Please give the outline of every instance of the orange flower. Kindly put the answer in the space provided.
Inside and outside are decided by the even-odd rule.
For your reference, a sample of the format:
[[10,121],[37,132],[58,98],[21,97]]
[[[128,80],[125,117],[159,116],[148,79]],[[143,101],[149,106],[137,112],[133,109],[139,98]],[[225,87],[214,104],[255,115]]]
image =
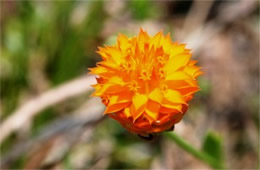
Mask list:
[[97,67],[90,69],[91,73],[98,75],[97,84],[92,86],[96,89],[93,95],[101,97],[103,103],[107,106],[105,112],[112,118],[120,122],[122,126],[132,132],[143,135],[160,132],[170,129],[181,120],[188,107],[188,101],[192,99],[194,93],[199,90],[196,79],[202,73],[200,67],[195,66],[196,61],[190,60],[191,56],[190,50],[185,48],[185,44],[180,44],[176,42],[172,42],[169,33],[166,37],[160,32],[151,37],[141,29],[138,37],[129,38],[124,35],[120,34],[117,40],[117,44],[113,46],[106,46],[103,48],[99,48],[98,52],[104,61],[97,63]]

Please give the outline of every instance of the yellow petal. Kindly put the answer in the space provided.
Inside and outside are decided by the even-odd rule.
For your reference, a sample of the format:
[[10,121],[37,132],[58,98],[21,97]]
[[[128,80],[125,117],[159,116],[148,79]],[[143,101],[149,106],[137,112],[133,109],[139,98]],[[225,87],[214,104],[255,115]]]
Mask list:
[[125,108],[124,112],[127,118],[131,117],[130,108],[128,107],[126,108]]
[[121,50],[121,51],[125,51],[129,48],[130,44],[128,40],[128,37],[122,34],[119,34],[118,37],[117,41],[118,45]]
[[104,61],[108,60],[109,57],[104,51],[105,48],[101,47],[98,47],[99,50],[97,51],[96,52],[101,56]]
[[161,89],[156,88],[149,94],[148,98],[149,96],[149,100],[150,98],[153,102],[154,101],[158,103],[161,103],[163,98],[163,96],[160,90]]
[[95,90],[91,95],[92,96],[100,96],[104,93],[100,93],[101,88],[102,90],[102,85],[100,84],[96,84],[91,86],[96,89]]
[[98,62],[97,65],[99,68],[101,66],[109,70],[116,71],[120,70],[119,69],[117,64],[113,62],[107,61],[100,61],[102,62]]
[[110,78],[107,83],[112,84],[116,84],[125,85],[126,84],[121,77],[115,76],[114,76]]
[[201,68],[196,66],[187,66],[184,68],[184,72],[185,72],[189,75],[193,77],[195,77],[195,74],[200,71]]
[[166,103],[166,101],[170,102],[174,104],[186,104],[186,103],[183,98],[182,96],[178,91],[169,89],[167,90],[166,91],[164,95],[164,101],[162,102]]
[[150,47],[155,46],[153,47],[158,48],[161,44],[162,32],[158,32],[157,34],[150,39]]
[[163,43],[162,41],[164,51],[169,54],[171,53],[172,47],[172,43],[170,33],[169,33],[164,37],[162,39]]
[[107,72],[107,69],[103,67],[99,66],[100,67],[90,68],[89,69],[92,74],[101,74]]
[[181,80],[190,79],[192,78],[183,71],[177,71],[175,72],[174,72],[171,74],[167,76],[166,75],[166,80]]
[[185,50],[185,44],[173,43],[172,46],[170,54],[173,56],[177,55],[184,52]]
[[166,64],[164,68],[165,71],[167,75],[169,75],[177,70],[182,67],[186,65],[189,61],[191,57],[191,55],[189,54],[179,54],[181,55],[173,56],[172,56]]
[[149,122],[150,126],[155,120],[155,119],[151,117],[146,113],[145,112],[144,116]]
[[115,47],[111,46],[109,46],[105,48],[105,53],[107,54],[107,58],[113,59],[111,60],[113,61],[117,64],[120,65],[118,64],[122,63],[123,59],[123,56],[120,50]]
[[194,73],[194,78],[196,78],[204,73],[201,71],[196,71],[198,72]]
[[142,115],[146,107],[147,102],[148,100],[147,96],[140,94],[138,94],[134,96],[132,100],[132,103],[133,109],[130,110],[133,117],[134,121]]

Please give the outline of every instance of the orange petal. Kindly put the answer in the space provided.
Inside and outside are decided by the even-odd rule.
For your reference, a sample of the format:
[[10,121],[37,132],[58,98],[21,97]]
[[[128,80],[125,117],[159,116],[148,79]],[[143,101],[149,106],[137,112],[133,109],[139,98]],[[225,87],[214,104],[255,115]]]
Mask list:
[[165,113],[165,114],[169,113],[173,113],[177,112],[175,113],[179,112],[182,113],[182,105],[180,104],[169,104],[165,103],[167,104],[163,104],[161,107],[159,112],[161,113]]
[[193,87],[198,87],[198,86],[194,80],[190,80],[186,79],[188,80],[170,80],[166,81],[166,84],[169,88],[174,89],[179,89]]
[[100,87],[96,88],[96,93],[95,93],[96,95],[100,96],[106,93],[109,94],[117,93],[127,90],[127,88],[126,83],[119,77],[115,76],[111,78],[108,81],[102,85],[100,89]]
[[200,90],[199,87],[188,87],[190,88],[186,88],[178,89],[178,93],[179,92],[184,96],[190,95]]
[[190,66],[194,66],[198,61],[194,60],[189,60],[191,61],[187,64]]
[[157,120],[158,116],[159,116],[160,104],[156,102],[149,100],[148,102],[145,110],[146,114],[154,120]]
[[123,86],[118,84],[104,84],[102,87],[102,89],[100,89],[99,94],[103,94],[105,93],[109,94],[118,93],[126,90],[127,88],[127,86]]
[[106,114],[107,113],[111,113],[119,111],[126,107],[130,105],[130,103],[128,102],[126,103],[119,103],[108,105],[104,113]]
[[109,105],[113,105],[118,103],[122,103],[131,102],[132,98],[132,92],[128,91],[127,91],[123,93],[114,94],[110,97],[109,98]]
[[174,121],[174,123],[178,123],[181,119],[182,121],[183,114],[179,113],[175,113],[177,114],[173,114],[171,122],[172,121]]
[[119,93],[121,94],[114,95],[109,98],[109,103],[105,112],[105,113],[109,113],[119,111],[124,108],[130,105],[132,97],[132,93],[130,92],[125,92],[123,93]]
[[145,44],[146,44],[150,37],[149,36],[147,33],[148,32],[146,32],[141,29],[140,30],[138,37],[138,41],[137,39],[139,47],[139,49],[142,51],[144,51]]

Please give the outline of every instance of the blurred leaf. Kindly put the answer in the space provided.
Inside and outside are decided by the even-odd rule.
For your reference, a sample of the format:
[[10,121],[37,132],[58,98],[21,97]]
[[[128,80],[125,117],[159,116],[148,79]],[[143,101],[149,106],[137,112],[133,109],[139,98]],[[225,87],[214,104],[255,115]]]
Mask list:
[[159,12],[158,10],[152,1],[144,0],[135,0],[133,1],[129,1],[130,4],[129,5],[133,18],[137,20],[144,20],[148,18],[153,17],[159,14]]
[[[62,28],[60,28],[59,36],[60,38],[56,52],[50,64],[49,62],[48,71],[50,76],[54,83],[55,84],[59,84],[65,81],[77,76],[77,75],[86,73],[88,64],[90,59],[94,54],[96,50],[97,41],[101,31],[103,27],[104,21],[106,17],[105,12],[103,8],[103,1],[93,1],[88,7],[87,5],[88,14],[78,32],[71,27],[68,18],[58,19],[64,21],[58,25]],[[67,15],[71,13],[73,9],[69,8],[67,11]]]
[[117,37],[115,34],[114,36],[110,36],[105,42],[105,45],[115,45],[117,41]]
[[67,169],[73,169],[73,167],[70,161],[70,156],[71,155],[67,154],[64,159],[63,162],[64,168]]
[[104,2],[101,0],[97,1],[93,1],[90,6],[89,8],[89,12],[84,24],[84,26],[82,30],[82,34],[88,38],[95,38],[100,35],[100,31],[101,32],[104,25],[105,18],[106,19],[107,19],[107,15],[104,9]]
[[20,157],[11,164],[9,168],[12,169],[22,169],[24,166],[27,160],[27,156],[25,155],[24,155]]
[[22,1],[18,3],[19,11],[21,19],[25,22],[31,22],[28,20],[32,15],[32,14],[34,11],[34,7],[32,1],[27,0],[23,0],[25,1]]
[[12,20],[12,22],[9,22],[8,28],[6,29],[5,36],[5,42],[4,42],[6,46],[10,53],[14,53],[13,54],[21,52],[21,51],[24,47],[22,46],[24,45],[23,42],[24,41],[23,32],[21,30],[22,25],[21,24],[19,21],[20,20]]
[[222,142],[220,138],[216,134],[212,132],[208,132],[204,139],[203,143],[202,150],[214,159],[221,163],[222,163],[224,159],[223,156]]
[[12,134],[8,136],[0,146],[1,156],[5,154],[15,143],[15,142],[17,139],[17,137],[15,133],[12,133]]
[[199,77],[198,80],[199,85],[201,89],[200,93],[198,93],[202,96],[208,96],[210,92],[211,88],[211,85],[209,80],[204,77]]
[[53,110],[54,109],[50,108],[46,110],[36,116],[35,117],[33,122],[32,131],[32,135],[36,135],[38,131],[48,123],[54,120],[57,116]]

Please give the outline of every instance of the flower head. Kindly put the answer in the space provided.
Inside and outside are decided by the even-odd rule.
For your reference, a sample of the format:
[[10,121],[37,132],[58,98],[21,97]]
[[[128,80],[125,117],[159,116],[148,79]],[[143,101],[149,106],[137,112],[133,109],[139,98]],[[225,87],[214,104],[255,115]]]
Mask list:
[[192,98],[194,93],[199,90],[196,79],[202,73],[200,67],[195,66],[196,61],[192,60],[190,50],[185,48],[185,44],[180,44],[176,42],[172,42],[169,34],[165,36],[160,32],[153,36],[149,36],[146,32],[141,29],[138,36],[131,38],[121,34],[118,37],[116,45],[110,46],[100,47],[98,51],[104,61],[97,63],[97,67],[90,69],[91,73],[98,75],[97,84],[92,86],[95,88],[94,96],[98,96],[102,98],[102,102],[106,105],[105,113],[119,122],[128,130],[135,133],[142,134],[156,133],[170,129],[181,120],[188,107],[188,103]]

